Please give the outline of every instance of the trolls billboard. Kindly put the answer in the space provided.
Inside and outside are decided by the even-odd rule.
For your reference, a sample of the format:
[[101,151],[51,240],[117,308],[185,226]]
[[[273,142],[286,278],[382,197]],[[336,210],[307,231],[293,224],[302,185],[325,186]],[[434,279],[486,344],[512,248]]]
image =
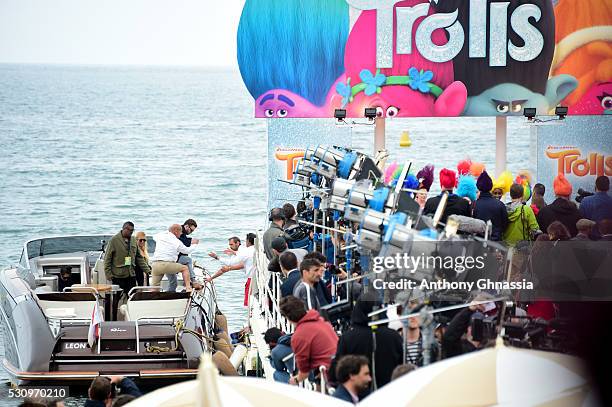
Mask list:
[[569,115],[598,115],[612,113],[612,3],[608,0],[253,0],[246,0],[238,29],[238,62],[243,81],[255,101],[255,116],[273,118],[298,117],[334,117],[334,109],[345,109],[348,117],[363,117],[365,107],[376,107],[378,117],[418,117],[522,115],[525,107],[536,108],[539,115],[550,114],[557,105],[569,106]]

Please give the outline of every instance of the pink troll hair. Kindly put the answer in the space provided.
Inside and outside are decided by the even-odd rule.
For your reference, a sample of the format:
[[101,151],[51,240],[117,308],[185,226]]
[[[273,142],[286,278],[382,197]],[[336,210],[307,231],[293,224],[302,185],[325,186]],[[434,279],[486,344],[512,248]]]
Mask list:
[[[376,10],[366,10],[361,13],[350,33],[345,47],[345,63],[346,77],[352,78],[351,85],[360,82],[359,73],[364,69],[369,69],[373,74],[376,70]],[[381,69],[381,73],[390,76],[406,75],[411,67],[426,71],[431,70],[434,75],[431,82],[444,89],[454,81],[453,62],[436,63],[426,60],[419,52],[414,41],[416,30],[424,17],[417,19],[412,28],[413,45],[411,55],[400,55],[395,53],[395,37],[397,24],[395,16],[395,8],[413,6],[423,3],[430,3],[426,0],[403,0],[394,5],[393,42],[393,68]],[[432,41],[437,45],[444,45],[447,41],[444,30],[438,29],[432,35]],[[429,16],[435,11],[430,7]]]

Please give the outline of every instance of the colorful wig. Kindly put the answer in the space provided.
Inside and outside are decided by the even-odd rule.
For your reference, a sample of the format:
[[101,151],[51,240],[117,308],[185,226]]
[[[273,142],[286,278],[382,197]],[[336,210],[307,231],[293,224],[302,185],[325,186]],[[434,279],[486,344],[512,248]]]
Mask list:
[[460,160],[457,166],[457,170],[459,175],[465,175],[470,173],[470,168],[473,162],[469,159]]
[[523,186],[524,190],[523,197],[523,201],[526,202],[530,200],[532,195],[531,184],[532,180],[532,176],[529,172],[525,170],[520,170],[514,182],[518,184]]
[[[391,186],[395,186],[403,170],[403,165],[399,165],[394,161],[387,169],[385,172],[385,183]],[[409,189],[418,189],[419,183],[417,177],[410,173],[408,173],[405,179],[402,187]]]
[[485,165],[482,163],[473,162],[470,166],[469,173],[473,176],[477,178],[485,169]]
[[255,100],[270,89],[284,89],[301,96],[316,106],[322,106],[331,87],[344,70],[343,63],[344,50],[349,30],[349,9],[345,0],[247,0],[243,9],[238,29],[237,40],[238,65],[245,85]]
[[434,164],[428,164],[417,173],[417,178],[420,184],[419,186],[429,191],[433,183],[434,179]]
[[470,175],[463,175],[459,177],[458,185],[456,191],[457,196],[465,197],[471,200],[472,202],[476,200],[478,191],[476,183],[476,179]]
[[394,160],[387,168],[385,171],[384,176],[384,181],[386,184],[390,184],[392,182],[394,173],[398,167],[398,163]]
[[509,192],[513,182],[512,174],[508,171],[503,171],[498,178],[493,179],[493,186],[492,191],[496,189],[502,189],[502,197]]

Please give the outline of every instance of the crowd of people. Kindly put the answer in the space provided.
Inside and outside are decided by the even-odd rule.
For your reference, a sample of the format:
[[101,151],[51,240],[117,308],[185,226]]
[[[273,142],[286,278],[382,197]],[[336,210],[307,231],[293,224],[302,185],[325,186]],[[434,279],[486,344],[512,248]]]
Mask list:
[[[563,174],[559,173],[552,184],[555,200],[547,204],[544,198],[546,187],[539,183],[532,186],[529,173],[522,173],[513,181],[508,173],[494,181],[484,168],[479,174],[461,172],[462,167],[458,165],[458,171],[444,168],[438,173],[442,194],[426,199],[422,199],[428,192],[432,182],[419,181],[419,190],[416,199],[425,215],[434,215],[444,193],[448,195],[446,206],[440,219],[441,223],[446,223],[449,216],[456,215],[478,219],[484,222],[491,222],[492,228],[489,238],[495,241],[502,241],[511,246],[515,246],[518,242],[534,240],[537,235],[542,234],[548,235],[550,239],[610,240],[612,235],[612,198],[609,194],[610,182],[609,177],[601,175],[595,180],[594,193],[581,199],[580,204],[572,200],[573,187]],[[504,202],[508,194],[509,200]]]
[[[352,310],[349,328],[338,334],[319,312],[324,306],[331,303],[330,282],[325,276],[330,265],[324,255],[317,251],[308,252],[285,232],[288,227],[294,227],[295,210],[290,203],[281,208],[274,208],[270,214],[271,225],[263,237],[264,250],[270,262],[269,270],[282,274],[280,311],[294,326],[294,333],[286,333],[277,328],[269,328],[264,338],[271,348],[271,360],[277,381],[294,384],[307,380],[318,384],[323,373],[329,385],[335,388],[334,396],[353,403],[394,379],[423,366],[425,353],[430,363],[490,346],[490,340],[471,334],[473,316],[496,312],[475,301],[456,313],[445,323],[436,324],[434,343],[425,344],[418,317],[410,318],[406,327],[399,324],[378,325],[374,331],[368,325],[368,314],[381,304],[374,292],[366,292],[359,297]],[[484,169],[477,175],[464,173],[447,169],[440,171],[441,194],[427,199],[433,179],[421,178],[414,198],[423,214],[434,216],[443,194],[447,194],[447,204],[439,220],[443,225],[452,214],[483,220],[492,224],[489,239],[514,247],[524,241],[612,240],[612,199],[609,194],[609,177],[597,176],[593,194],[582,198],[580,203],[572,200],[573,187],[562,173],[557,176],[552,186],[556,198],[548,204],[544,198],[546,187],[541,184],[531,185],[530,176],[522,174],[514,180],[506,173],[505,185],[491,178]],[[540,317],[542,304],[536,304],[532,310]],[[517,307],[517,315],[525,315],[525,311]],[[474,187],[465,187],[466,182]]]
[[[378,325],[374,331],[368,325],[370,312],[382,305],[376,293],[364,291],[352,306],[349,328],[339,333],[322,315],[320,311],[333,302],[329,274],[333,261],[314,249],[312,234],[302,231],[295,215],[305,209],[298,210],[290,203],[270,211],[270,225],[262,237],[263,250],[269,261],[268,269],[281,276],[279,312],[295,327],[293,333],[286,333],[275,327],[269,329],[263,337],[270,347],[275,380],[293,385],[308,380],[316,385],[323,379],[334,388],[333,396],[354,403],[393,380],[423,366],[425,358],[432,362],[486,347],[488,342],[472,335],[470,323],[474,315],[489,312],[483,304],[471,304],[456,314],[445,324],[437,324],[433,343],[425,343],[418,317],[411,318],[405,326],[396,324]],[[429,191],[433,182],[433,167],[426,170],[418,180],[418,188],[413,197],[424,215],[434,215],[444,194],[447,201],[440,218],[443,225],[452,214],[491,223],[490,239],[503,242],[512,248],[524,241],[612,240],[612,199],[609,194],[609,177],[597,176],[594,194],[583,198],[579,204],[572,200],[573,187],[562,174],[557,175],[552,186],[556,199],[548,204],[544,198],[546,187],[540,184],[531,185],[531,181],[525,173],[513,180],[506,174],[505,181],[493,180],[484,169],[477,174],[468,174],[458,165],[458,171],[443,169],[439,174],[441,194],[431,197]],[[181,273],[187,291],[202,289],[202,283],[196,280],[190,255],[200,241],[189,236],[198,228],[194,219],[187,219],[182,225],[173,224],[165,231],[152,236],[156,243],[154,255],[149,256],[147,249],[147,234],[139,231],[133,239],[134,224],[126,221],[121,231],[107,243],[104,264],[105,276],[126,293],[136,285],[159,285],[164,275],[168,276],[168,290],[173,291],[177,289],[176,276]],[[236,236],[228,238],[227,260],[222,260],[216,252],[208,252],[210,257],[221,262],[221,267],[203,283],[208,283],[231,271],[242,271],[246,277],[244,305],[248,305],[251,279],[255,271],[255,234],[248,233],[245,244]],[[97,378],[90,388],[88,406],[110,406],[111,394],[108,388],[114,379]],[[126,387],[125,393],[135,395],[128,379],[121,378],[117,385]],[[348,277],[344,270],[340,269],[335,272],[339,279]]]

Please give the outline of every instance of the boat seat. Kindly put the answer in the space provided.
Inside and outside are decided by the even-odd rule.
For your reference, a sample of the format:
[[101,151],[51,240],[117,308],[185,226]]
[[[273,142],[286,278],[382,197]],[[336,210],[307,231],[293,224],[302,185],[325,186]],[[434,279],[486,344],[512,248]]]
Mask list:
[[37,293],[38,302],[44,313],[48,318],[67,319],[91,319],[93,310],[96,303],[96,298],[92,293],[74,292],[54,292],[50,293]]
[[127,321],[135,321],[139,319],[153,319],[158,318],[162,319],[181,318],[185,316],[190,296],[188,293],[158,292],[136,292],[128,299],[127,304],[123,305],[121,309]]

